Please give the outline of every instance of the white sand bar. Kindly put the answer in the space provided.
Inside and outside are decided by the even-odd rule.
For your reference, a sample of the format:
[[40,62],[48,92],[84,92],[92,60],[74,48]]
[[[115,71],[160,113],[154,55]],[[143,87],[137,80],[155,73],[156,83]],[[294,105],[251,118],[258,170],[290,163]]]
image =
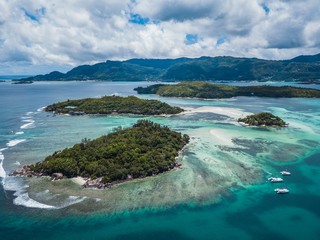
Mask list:
[[188,111],[182,114],[199,113],[203,113],[207,112],[212,113],[223,115],[233,118],[237,119],[244,116],[252,114],[253,113],[245,112],[241,109],[237,108],[217,107],[198,107],[200,108],[190,109],[186,109],[190,111]]

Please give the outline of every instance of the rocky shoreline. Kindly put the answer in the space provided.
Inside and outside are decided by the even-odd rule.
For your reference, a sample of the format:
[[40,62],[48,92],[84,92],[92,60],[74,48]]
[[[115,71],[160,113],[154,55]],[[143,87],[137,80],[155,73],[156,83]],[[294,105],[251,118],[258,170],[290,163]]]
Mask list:
[[[59,172],[51,174],[53,175],[48,175],[44,173],[40,173],[32,171],[29,165],[26,165],[22,167],[17,169],[12,173],[9,175],[12,176],[29,177],[27,178],[36,177],[50,177],[52,181],[67,179],[72,179],[76,183],[85,188],[102,189],[111,188],[113,185],[125,182],[136,179],[138,178],[134,178],[130,175],[128,175],[126,180],[121,180],[108,183],[103,183],[102,181],[103,177],[97,178],[95,179],[78,176],[73,178],[69,178],[61,173]],[[174,167],[170,170],[175,169],[179,169],[183,168],[181,163],[176,163]]]
[[[71,179],[61,174],[63,173],[56,172],[58,173],[53,173],[51,176],[44,173],[38,173],[31,170],[30,166],[26,165],[14,171],[10,176],[32,177],[49,177],[53,180]],[[89,178],[84,178],[80,177],[82,178],[84,183],[80,185],[86,188],[92,188],[101,189],[110,188],[112,185],[112,183],[102,183],[102,178],[93,179]]]

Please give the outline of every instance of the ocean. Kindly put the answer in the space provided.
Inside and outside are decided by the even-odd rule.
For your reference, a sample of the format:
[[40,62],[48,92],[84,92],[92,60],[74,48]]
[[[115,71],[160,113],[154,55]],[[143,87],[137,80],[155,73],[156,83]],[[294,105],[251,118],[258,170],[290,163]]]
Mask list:
[[[14,85],[7,81],[0,83],[0,175],[1,179],[0,206],[0,239],[187,239],[284,239],[320,239],[320,186],[318,182],[320,171],[320,99],[292,99],[240,97],[230,99],[208,100],[165,98],[153,95],[140,95],[141,98],[156,99],[187,109],[186,113],[180,115],[165,117],[159,116],[146,118],[191,136],[191,142],[177,159],[182,162],[182,168],[154,177],[124,183],[107,190],[84,189],[71,180],[55,181],[44,178],[24,178],[8,176],[12,171],[23,165],[43,160],[49,154],[79,142],[84,138],[92,139],[111,132],[116,126],[129,127],[143,116],[58,116],[42,111],[45,106],[54,102],[89,97],[97,97],[113,94],[123,96],[136,95],[132,88],[153,84],[144,82],[127,83],[103,82],[36,82],[32,84]],[[262,111],[267,111],[279,116],[289,123],[289,128],[277,129],[250,128],[239,125],[236,120],[240,117]],[[293,175],[284,177],[284,183],[270,183],[267,179],[271,176],[279,177],[282,170],[289,170]],[[290,194],[278,195],[273,190],[279,187],[285,187],[290,190]],[[320,88],[320,85],[296,85],[298,86]],[[270,83],[270,85],[287,85],[288,83]]]

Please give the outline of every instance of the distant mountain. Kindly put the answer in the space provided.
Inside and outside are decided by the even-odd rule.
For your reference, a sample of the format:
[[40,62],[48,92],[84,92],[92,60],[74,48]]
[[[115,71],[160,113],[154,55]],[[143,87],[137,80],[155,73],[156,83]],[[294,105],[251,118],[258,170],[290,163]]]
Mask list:
[[296,62],[316,62],[320,63],[320,54],[316,54],[318,55],[302,55],[294,58],[290,60],[287,61]]
[[92,65],[84,65],[76,67],[64,74],[56,71],[45,75],[39,75],[23,79],[24,80],[41,81],[56,80],[60,81],[77,80],[125,81],[143,81],[150,80],[173,81],[180,81],[209,80],[213,81],[220,80],[251,80],[266,81],[270,80],[275,81],[301,81],[306,82],[320,80],[320,54],[310,56],[299,56],[289,60],[273,61],[275,60],[265,60],[253,58],[217,57],[183,58],[173,59],[132,59],[125,61],[108,61]]

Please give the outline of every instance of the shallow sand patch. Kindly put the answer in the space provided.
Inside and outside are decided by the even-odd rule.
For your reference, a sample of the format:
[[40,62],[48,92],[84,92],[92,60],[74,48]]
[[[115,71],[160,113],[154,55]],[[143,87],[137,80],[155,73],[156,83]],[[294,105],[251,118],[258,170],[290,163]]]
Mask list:
[[203,113],[208,112],[223,115],[227,116],[231,118],[237,119],[245,116],[248,115],[252,114],[253,113],[245,112],[241,109],[237,108],[233,108],[217,107],[198,107],[200,108],[196,108],[190,109],[191,108],[186,109],[187,111],[180,114],[200,113]]
[[213,129],[209,131],[211,132],[210,133],[214,139],[214,142],[218,144],[218,145],[235,146],[235,145],[232,140],[233,138],[237,137],[229,131],[227,131],[220,129]]

